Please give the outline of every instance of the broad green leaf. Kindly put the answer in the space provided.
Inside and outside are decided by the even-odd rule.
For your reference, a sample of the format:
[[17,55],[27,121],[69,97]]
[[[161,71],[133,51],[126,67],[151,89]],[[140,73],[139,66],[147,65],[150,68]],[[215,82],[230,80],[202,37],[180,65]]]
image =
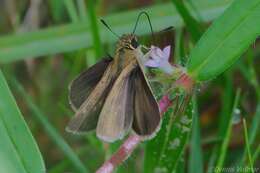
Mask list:
[[202,81],[212,79],[232,65],[246,50],[249,46],[256,38],[260,33],[260,0],[252,0],[248,1],[242,0],[236,0],[210,27],[202,37],[199,41],[195,48],[191,51],[190,60],[187,67],[188,71],[188,74],[198,81]]
[[23,118],[9,89],[1,70],[0,71],[0,140],[0,173],[44,173],[46,172],[43,160],[39,150],[36,143],[31,134]]
[[18,92],[19,92],[31,111],[33,112],[33,114],[42,126],[45,131],[46,131],[47,135],[51,138],[61,151],[63,151],[64,155],[69,159],[73,166],[74,167],[81,173],[85,173],[89,172],[87,169],[76,154],[68,144],[58,132],[52,125],[46,117],[42,112],[33,102],[31,98],[26,92],[20,83],[14,79],[12,81],[16,88]]
[[144,171],[145,173],[160,172],[166,173],[174,171],[177,165],[182,154],[188,139],[189,134],[191,130],[192,120],[192,104],[189,103],[184,112],[179,114],[174,113],[173,109],[168,110],[168,112],[164,115],[163,120],[162,126],[155,138],[148,142],[147,142],[145,150]]
[[[34,32],[26,33],[22,33],[15,35],[0,37],[0,63],[5,63],[17,60],[59,53],[72,51],[84,48],[88,48],[92,46],[93,42],[90,30],[89,24],[85,22],[81,23],[69,24],[62,26],[52,27]],[[155,32],[170,26],[174,26],[176,28],[183,26],[183,22],[176,11],[174,6],[170,3],[153,6],[143,9],[133,10],[132,11],[122,12],[104,17],[104,19],[118,35],[126,33],[132,32],[137,16],[140,11],[146,11],[149,13]],[[207,1],[206,2],[201,0],[196,3],[196,8],[202,17],[203,21],[201,22],[208,22],[220,15],[226,7],[230,4],[231,0]],[[99,22],[100,34],[102,43],[113,43],[117,38],[100,23]],[[150,34],[150,31],[147,19],[142,17],[140,20],[136,33],[138,35]]]

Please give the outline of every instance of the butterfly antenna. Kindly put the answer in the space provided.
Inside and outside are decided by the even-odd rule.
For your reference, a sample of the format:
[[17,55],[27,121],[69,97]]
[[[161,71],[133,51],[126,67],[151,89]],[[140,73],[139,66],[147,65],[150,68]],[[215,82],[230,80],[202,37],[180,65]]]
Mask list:
[[120,36],[113,31],[106,22],[102,19],[100,19],[101,23],[112,33],[118,38],[120,38]]
[[167,32],[173,30],[175,28],[172,26],[170,26],[158,32],[160,33]]
[[141,12],[140,12],[137,19],[132,33],[134,34],[137,28],[138,23],[141,16],[144,15],[147,17],[150,27],[153,39],[153,42],[155,40],[154,33],[150,18],[147,12],[143,11]]

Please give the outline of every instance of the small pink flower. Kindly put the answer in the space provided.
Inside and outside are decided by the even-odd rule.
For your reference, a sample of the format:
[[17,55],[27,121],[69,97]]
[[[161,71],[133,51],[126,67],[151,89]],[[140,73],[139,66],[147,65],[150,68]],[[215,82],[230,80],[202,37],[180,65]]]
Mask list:
[[148,57],[144,64],[145,66],[150,67],[158,68],[167,73],[171,74],[173,72],[173,68],[171,64],[169,62],[170,53],[171,47],[169,46],[171,45],[167,46],[162,50],[158,47],[154,46],[151,46],[151,48],[149,52],[144,56],[147,57]]

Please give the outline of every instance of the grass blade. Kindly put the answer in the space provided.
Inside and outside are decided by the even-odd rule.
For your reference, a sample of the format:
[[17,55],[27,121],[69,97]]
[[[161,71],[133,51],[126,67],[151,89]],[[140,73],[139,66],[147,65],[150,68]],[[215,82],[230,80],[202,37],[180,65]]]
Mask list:
[[0,167],[0,172],[7,173],[33,173],[37,172],[42,173],[46,172],[43,160],[35,141],[32,136],[27,126],[11,93],[6,82],[2,72],[0,71],[0,132]]
[[251,43],[255,42],[254,41],[260,33],[260,20],[256,20],[260,15],[260,0],[243,1],[245,0],[236,0],[210,27],[206,33],[202,37],[194,49],[191,51],[190,60],[187,67],[188,69],[188,74],[194,78],[195,80],[202,81],[211,79],[221,73],[229,67],[244,53]]
[[102,54],[101,44],[101,40],[100,35],[98,22],[95,10],[95,5],[93,0],[87,0],[88,9],[87,9],[90,25],[90,29],[92,36],[93,44],[96,56],[96,57],[100,57]]
[[190,146],[189,165],[189,173],[193,173],[194,172],[199,173],[203,173],[203,166],[202,151],[201,147],[200,128],[200,124],[199,120],[198,109],[197,100],[195,96],[193,98],[193,113],[192,128],[192,132]]
[[86,10],[87,12],[86,7],[85,0],[77,0],[77,6],[79,10],[79,16],[81,21],[86,22],[87,20],[87,14]]
[[249,141],[248,140],[248,136],[247,127],[245,119],[243,119],[244,136],[246,145],[246,148],[248,156],[250,169],[251,173],[254,173],[252,157],[250,149]]
[[[227,151],[227,149],[229,141],[231,135],[232,125],[232,118],[230,118],[228,125],[228,127],[223,141],[220,148],[219,156],[216,167],[217,169],[222,170],[222,169],[224,162]],[[236,109],[237,109],[240,97],[240,91],[239,89],[236,93],[235,99],[234,102],[232,111],[232,115],[234,114]]]
[[[225,136],[226,132],[227,132],[230,120],[232,118],[232,114],[229,113],[232,111],[232,99],[234,96],[233,92],[232,77],[232,72],[227,72],[224,76],[225,83],[224,86],[225,89],[223,93],[222,98],[220,117],[218,121],[218,125],[219,123],[217,138],[223,139]],[[209,173],[213,173],[215,171],[214,169],[215,163],[216,165],[217,158],[219,151],[220,147],[219,145],[215,145],[212,150],[211,153],[208,164],[208,168],[207,172]]]
[[[247,68],[246,65],[242,64],[239,64],[239,68],[241,72],[247,81],[254,87],[256,94],[257,98],[257,102],[256,109],[255,113],[251,122],[251,126],[249,129],[248,137],[249,143],[249,147],[251,148],[256,138],[258,132],[260,121],[260,89],[256,74],[252,62],[251,62]],[[242,156],[239,164],[242,166],[243,165],[243,161],[245,161],[246,155],[246,151],[244,151],[243,156]],[[249,50],[249,58],[253,58],[252,55],[252,50]]]
[[61,136],[57,131],[50,123],[47,119],[46,117],[38,108],[33,102],[29,95],[27,95],[24,89],[18,81],[14,80],[12,80],[13,84],[24,99],[28,106],[31,110],[39,122],[43,127],[49,136],[63,152],[66,156],[71,162],[74,167],[80,172],[83,173],[87,173],[88,171],[84,165],[70,147],[67,143]]
[[75,23],[79,22],[79,20],[77,12],[76,7],[73,0],[64,0],[64,3],[66,7],[70,18],[73,23]]
[[64,17],[65,15],[66,17],[66,11],[64,1],[56,0],[48,0],[48,4],[50,11],[51,16],[54,21],[58,23],[61,22]]
[[257,134],[259,131],[258,132],[260,121],[260,102],[259,100],[256,108],[256,111],[252,120],[251,127],[249,129],[249,144],[252,145],[255,140],[257,136]]
[[219,127],[218,135],[220,138],[224,138],[225,135],[228,128],[230,119],[232,118],[232,114],[229,113],[232,111],[232,103],[234,95],[234,90],[232,82],[232,72],[227,72],[224,76],[225,83],[224,86],[225,87],[224,92],[222,98],[223,98],[222,100],[220,116],[219,121]]
[[178,12],[181,16],[183,20],[186,25],[187,28],[191,35],[192,39],[192,40],[194,43],[198,41],[201,36],[203,32],[203,31],[198,22],[195,20],[186,7],[184,3],[184,1],[178,0],[172,0],[172,1],[176,8]]
[[252,159],[253,161],[251,162],[255,163],[257,160],[258,159],[259,159],[260,150],[260,146],[259,144],[254,154]]
[[[18,35],[5,36],[0,38],[0,63],[5,63],[23,59],[30,57],[36,57],[58,53],[65,52],[74,51],[79,49],[91,47],[93,42],[90,30],[89,24],[85,23],[76,23],[57,27],[53,27],[30,33],[22,33]],[[167,4],[158,5],[142,9],[148,12],[152,20],[155,32],[164,28],[168,27],[172,24],[175,28],[179,28],[183,26],[183,23],[171,3],[165,3]],[[132,31],[137,15],[142,10],[132,10],[132,11],[117,13],[103,18],[112,26],[114,31],[120,35],[124,33],[128,33]],[[207,22],[215,18],[221,14],[226,7],[230,4],[231,0],[220,0],[218,1],[196,3],[198,11],[203,17],[203,22]],[[108,33],[107,29],[100,25],[100,35],[102,43],[112,43],[116,41],[114,35]],[[150,34],[148,23],[143,21],[147,19],[142,18],[140,21],[137,34],[141,35]],[[118,18],[123,19],[125,20],[118,20]]]

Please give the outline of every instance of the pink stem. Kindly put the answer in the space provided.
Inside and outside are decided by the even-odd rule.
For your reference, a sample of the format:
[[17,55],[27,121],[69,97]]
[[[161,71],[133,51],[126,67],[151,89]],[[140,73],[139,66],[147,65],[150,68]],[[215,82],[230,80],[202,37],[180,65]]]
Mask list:
[[177,85],[181,86],[188,92],[192,90],[193,88],[194,82],[192,78],[190,77],[185,73],[183,73],[175,83],[175,85]]
[[[141,137],[135,134],[131,135],[126,139],[126,140],[120,147],[117,151],[117,152],[113,154],[111,158],[104,162],[102,166],[95,172],[98,173],[112,173],[114,169],[129,157],[133,151],[138,145],[141,141]],[[161,97],[163,98],[159,101],[159,105],[161,116],[163,115],[163,114],[168,108],[172,103],[172,102],[166,94],[165,96]]]

